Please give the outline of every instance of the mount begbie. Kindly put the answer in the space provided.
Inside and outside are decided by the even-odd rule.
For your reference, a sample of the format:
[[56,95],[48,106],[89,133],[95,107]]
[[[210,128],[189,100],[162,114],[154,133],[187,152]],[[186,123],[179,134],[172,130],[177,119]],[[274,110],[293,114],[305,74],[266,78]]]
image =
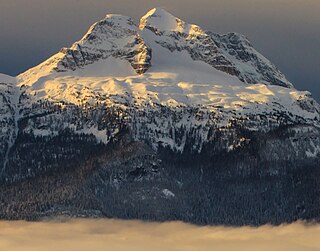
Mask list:
[[254,49],[246,37],[235,33],[220,35],[187,23],[161,9],[153,9],[142,18],[138,26],[131,18],[120,15],[109,15],[92,26],[84,37],[69,48],[64,48],[43,63],[15,77],[0,75],[0,202],[0,218],[5,219],[35,219],[60,215],[95,217],[110,217],[155,220],[180,220],[201,224],[258,225],[268,223],[277,224],[301,219],[318,220],[320,215],[319,191],[320,129],[320,108],[309,92],[299,92],[271,62]]

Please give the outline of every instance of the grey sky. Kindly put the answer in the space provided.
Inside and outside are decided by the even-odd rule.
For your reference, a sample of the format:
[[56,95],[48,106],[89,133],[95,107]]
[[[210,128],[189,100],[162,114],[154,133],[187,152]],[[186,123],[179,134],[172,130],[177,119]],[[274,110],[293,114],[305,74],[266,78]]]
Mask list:
[[130,16],[136,20],[151,8],[156,7],[163,7],[175,15],[190,23],[195,23],[206,29],[221,33],[234,31],[245,34],[255,46],[259,50],[282,70],[298,89],[305,90],[310,90],[315,98],[320,102],[320,0],[148,0],[42,0],[0,0],[0,72],[15,75],[41,62],[56,52],[62,47],[69,46],[75,41],[82,37],[92,23],[102,18],[108,13],[118,13]]

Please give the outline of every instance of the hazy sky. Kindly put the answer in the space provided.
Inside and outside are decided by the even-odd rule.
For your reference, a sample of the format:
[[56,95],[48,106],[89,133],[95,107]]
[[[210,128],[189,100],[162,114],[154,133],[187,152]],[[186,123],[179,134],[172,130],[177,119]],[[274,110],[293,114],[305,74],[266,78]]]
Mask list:
[[282,70],[298,89],[311,91],[320,102],[320,0],[111,0],[4,0],[0,0],[0,72],[15,75],[39,63],[58,51],[61,47],[69,46],[75,41],[81,38],[92,23],[101,19],[108,13],[118,13],[130,16],[136,20],[151,8],[156,7],[163,7],[175,15],[190,23],[195,23],[206,29],[222,33],[233,31],[245,34],[255,46],[259,50]]
[[277,227],[265,226],[258,228],[243,227],[239,228],[211,227],[202,227],[185,224],[179,222],[163,223],[146,223],[135,221],[103,220],[78,220],[62,222],[4,222],[0,221],[0,249],[8,251],[54,251],[58,250],[79,251],[86,251],[90,250],[101,251],[208,251],[216,250],[223,251],[245,250],[250,251],[318,251],[320,247],[320,225],[307,226],[301,223]]

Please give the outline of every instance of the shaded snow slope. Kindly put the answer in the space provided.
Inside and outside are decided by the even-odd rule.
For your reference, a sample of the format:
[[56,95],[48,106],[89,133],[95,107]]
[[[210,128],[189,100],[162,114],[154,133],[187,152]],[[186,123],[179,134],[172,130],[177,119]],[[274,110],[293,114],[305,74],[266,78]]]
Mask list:
[[19,87],[16,86],[16,78],[6,75],[0,73],[0,129],[0,137],[1,141],[0,146],[0,178],[7,167],[9,153],[11,149],[14,144],[17,134],[18,130],[19,108],[19,104],[20,92]]
[[16,82],[16,78],[15,77],[11,77],[11,76],[0,73],[0,83],[14,83]]

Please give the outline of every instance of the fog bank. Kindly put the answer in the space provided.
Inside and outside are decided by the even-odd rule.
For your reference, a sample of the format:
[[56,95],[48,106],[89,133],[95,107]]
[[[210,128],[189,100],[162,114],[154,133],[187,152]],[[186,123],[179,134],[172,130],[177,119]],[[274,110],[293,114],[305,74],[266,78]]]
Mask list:
[[93,250],[98,251],[102,250],[123,251],[129,250],[134,251],[191,251],[195,250],[200,251],[214,250],[225,251],[237,250],[258,251],[270,250],[275,251],[314,251],[320,249],[320,225],[307,226],[301,223],[276,227],[266,226],[258,228],[245,227],[241,228],[211,227],[202,227],[185,224],[180,222],[164,223],[147,223],[135,221],[105,220],[73,220],[62,222],[8,222],[4,221],[0,222],[0,250],[13,251],[26,251],[43,250],[47,251],[66,250],[72,250],[82,251]]

